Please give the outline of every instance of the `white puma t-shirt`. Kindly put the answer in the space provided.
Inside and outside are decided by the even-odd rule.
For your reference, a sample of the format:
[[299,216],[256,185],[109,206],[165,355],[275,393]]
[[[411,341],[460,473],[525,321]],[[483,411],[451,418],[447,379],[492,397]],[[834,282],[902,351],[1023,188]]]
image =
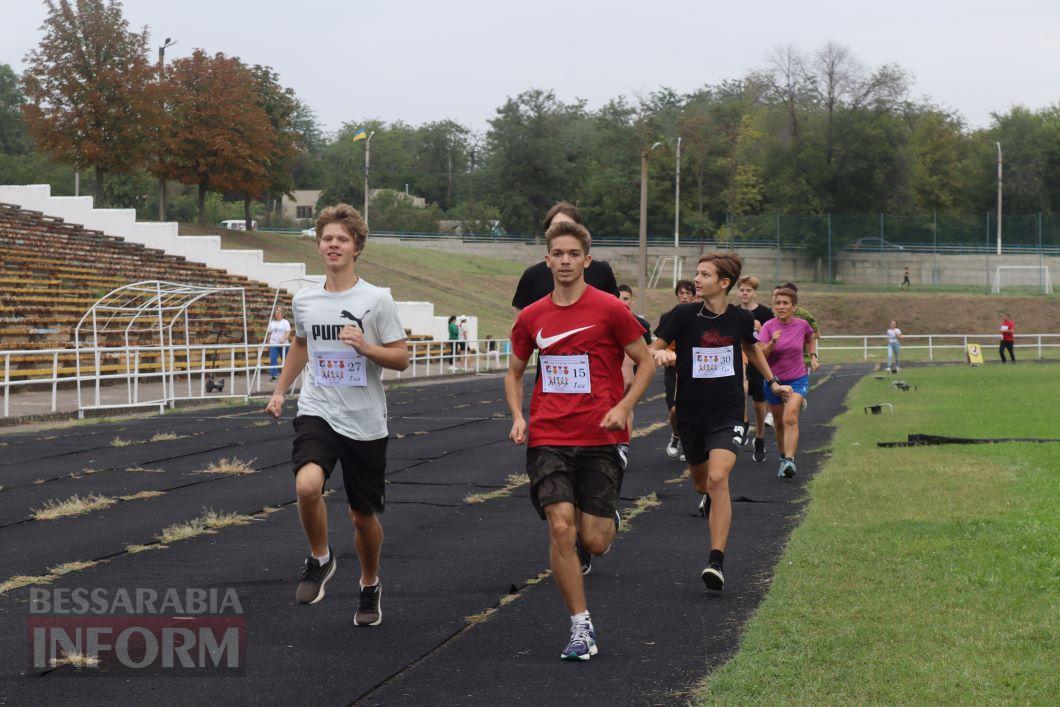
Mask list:
[[[320,416],[337,432],[354,440],[365,441],[379,439],[388,436],[386,401],[381,378],[382,368],[339,340],[339,333],[344,326],[350,324],[360,327],[369,343],[381,345],[403,340],[406,336],[399,319],[396,305],[388,291],[370,284],[361,278],[354,287],[342,292],[327,292],[322,284],[304,288],[295,294],[292,305],[296,336],[306,339],[309,358],[298,403],[298,415]],[[357,375],[345,375],[347,366],[359,366]]]

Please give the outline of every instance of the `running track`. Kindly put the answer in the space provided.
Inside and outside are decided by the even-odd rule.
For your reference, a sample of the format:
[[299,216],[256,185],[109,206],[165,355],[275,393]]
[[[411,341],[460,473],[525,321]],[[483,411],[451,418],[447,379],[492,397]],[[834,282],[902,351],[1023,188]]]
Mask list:
[[[585,584],[602,652],[589,663],[570,664],[557,659],[567,637],[568,617],[551,579],[527,584],[547,568],[547,535],[521,486],[508,496],[469,506],[464,497],[504,487],[509,474],[523,473],[524,449],[510,445],[501,378],[494,376],[433,385],[414,384],[389,391],[391,435],[382,573],[384,624],[377,628],[354,628],[357,566],[340,480],[328,501],[332,545],[340,566],[323,602],[306,608],[292,600],[306,547],[292,502],[293,482],[289,466],[292,402],[280,422],[266,422],[256,405],[0,436],[0,582],[16,575],[40,575],[63,562],[95,560],[101,564],[58,578],[53,587],[154,588],[235,588],[247,624],[247,669],[240,676],[216,677],[107,675],[69,669],[29,671],[26,632],[29,590],[23,587],[0,596],[0,704],[143,702],[154,699],[176,704],[284,702],[387,704],[555,703],[581,701],[616,704],[683,703],[698,680],[733,654],[743,625],[768,590],[774,565],[802,508],[802,486],[817,467],[817,450],[830,440],[829,421],[840,412],[847,390],[868,370],[867,366],[823,367],[802,420],[800,475],[793,483],[776,479],[772,437],[769,462],[755,465],[746,450],[733,473],[734,524],[727,556],[725,593],[708,596],[699,578],[707,552],[705,523],[696,512],[698,498],[687,481],[676,483],[684,465],[663,455],[669,429],[661,426],[636,439],[622,491],[622,508],[653,492],[661,503],[633,519],[608,556],[597,558]],[[204,508],[252,515],[270,507],[282,508],[245,525],[171,544],[168,549],[130,554],[126,545],[151,543],[161,528],[199,516]],[[88,515],[47,521],[29,520],[30,511],[50,500],[92,493],[115,497],[147,490],[165,492],[154,498],[125,501]],[[635,428],[648,431],[665,420],[661,375],[637,408]],[[251,461],[258,474],[217,476],[193,473],[224,456]],[[179,439],[112,447],[115,436],[141,443],[160,431],[179,435]],[[496,608],[480,623],[467,620]]]

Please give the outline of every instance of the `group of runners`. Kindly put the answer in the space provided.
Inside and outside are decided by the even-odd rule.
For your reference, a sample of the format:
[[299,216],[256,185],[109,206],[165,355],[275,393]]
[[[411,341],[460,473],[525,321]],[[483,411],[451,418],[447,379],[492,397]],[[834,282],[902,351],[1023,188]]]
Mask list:
[[[724,588],[723,562],[732,516],[728,478],[750,431],[745,401],[749,391],[756,416],[754,459],[764,461],[765,404],[772,412],[780,457],[779,477],[794,477],[798,414],[807,391],[804,349],[816,369],[814,328],[799,316],[797,290],[789,282],[774,290],[772,312],[756,303],[757,279],[741,276],[742,262],[737,254],[711,253],[699,259],[694,282],[678,283],[678,304],[662,318],[652,340],[648,323],[631,312],[632,290],[617,284],[610,266],[591,257],[591,237],[574,205],[559,203],[545,217],[546,258],[523,273],[512,304],[519,310],[511,331],[511,357],[503,388],[513,422],[508,436],[514,444],[527,444],[526,465],[532,504],[548,527],[550,566],[571,618],[569,639],[560,656],[566,660],[589,660],[599,649],[585,594],[584,576],[591,571],[591,557],[607,553],[621,524],[618,504],[623,475],[629,461],[633,411],[660,365],[666,368],[667,403],[675,432],[666,453],[684,453],[708,523],[710,543],[702,580],[711,591]],[[319,602],[338,565],[328,541],[328,519],[322,492],[338,461],[341,465],[360,568],[360,595],[354,625],[375,626],[382,622],[380,567],[388,429],[381,369],[405,370],[410,357],[395,303],[387,291],[369,284],[356,274],[356,261],[367,243],[367,227],[355,208],[342,204],[323,210],[316,222],[317,244],[326,271],[325,283],[298,291],[293,300],[294,337],[266,411],[279,419],[288,390],[305,368],[294,428],[292,459],[299,517],[310,548],[295,595],[304,605]],[[527,419],[524,415],[524,371],[536,351],[538,367]],[[740,306],[729,303],[730,292],[740,286]]]

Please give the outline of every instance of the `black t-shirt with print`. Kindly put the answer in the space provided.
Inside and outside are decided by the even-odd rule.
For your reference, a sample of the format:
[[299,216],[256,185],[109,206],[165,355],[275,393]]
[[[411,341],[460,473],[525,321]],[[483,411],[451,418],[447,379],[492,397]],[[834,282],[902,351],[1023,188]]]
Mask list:
[[679,304],[661,323],[655,334],[666,342],[676,341],[676,369],[679,382],[676,398],[677,419],[709,427],[721,422],[742,420],[744,403],[742,342],[755,343],[754,318],[751,312],[730,304],[723,314],[715,315],[701,303]]
[[[551,293],[554,289],[554,280],[552,272],[543,260],[525,269],[521,277],[512,301],[512,306],[518,309],[523,309]],[[618,285],[611,267],[606,261],[598,260],[592,260],[584,271],[584,279],[587,284],[617,297],[619,296]]]

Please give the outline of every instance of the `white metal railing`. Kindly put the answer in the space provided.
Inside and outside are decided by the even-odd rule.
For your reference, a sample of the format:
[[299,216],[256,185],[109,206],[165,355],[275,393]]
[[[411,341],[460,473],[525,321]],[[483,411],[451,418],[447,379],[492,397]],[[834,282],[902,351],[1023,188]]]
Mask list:
[[[978,334],[903,334],[900,341],[901,350],[904,354],[910,352],[927,352],[927,360],[936,360],[936,354],[957,351],[963,355],[969,343],[979,344],[983,347],[997,346],[1000,340],[1000,334],[996,332]],[[818,346],[822,360],[827,360],[825,352],[861,352],[863,360],[868,360],[871,354],[878,352],[886,356],[888,338],[886,334],[877,335],[827,335],[820,338]],[[1052,349],[1060,349],[1060,334],[1026,334],[1020,333],[1015,336],[1014,348],[1018,351],[1034,352],[1036,358],[1043,358],[1046,352],[1052,353]]]
[[[60,404],[61,392],[91,385],[91,407],[99,409],[157,405],[161,408],[178,400],[229,397],[248,397],[265,389],[269,385],[259,377],[270,369],[269,344],[250,344],[250,364],[243,360],[244,343],[232,344],[198,344],[165,348],[166,361],[161,366],[158,360],[164,349],[158,346],[135,346],[0,350],[3,372],[0,387],[2,395],[2,417],[10,417],[14,392],[20,401],[33,397],[34,412],[54,412],[79,409],[74,393],[69,404]],[[384,380],[448,375],[455,372],[489,372],[506,368],[511,345],[506,338],[468,341],[409,341],[410,367],[404,372],[384,370]],[[225,379],[225,392],[211,394],[207,389],[207,378]],[[33,366],[31,375],[23,375],[27,365]],[[80,375],[77,371],[77,356],[81,358]]]

